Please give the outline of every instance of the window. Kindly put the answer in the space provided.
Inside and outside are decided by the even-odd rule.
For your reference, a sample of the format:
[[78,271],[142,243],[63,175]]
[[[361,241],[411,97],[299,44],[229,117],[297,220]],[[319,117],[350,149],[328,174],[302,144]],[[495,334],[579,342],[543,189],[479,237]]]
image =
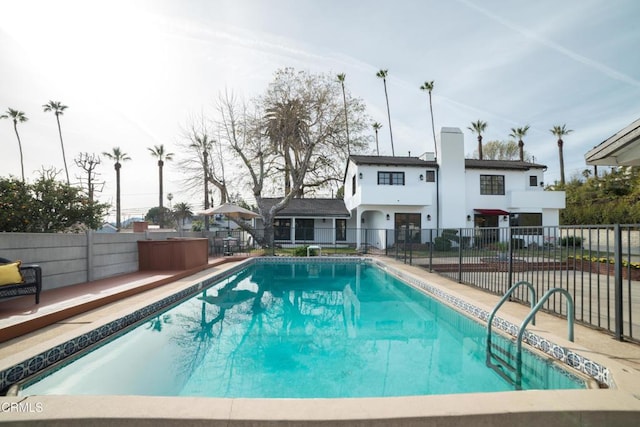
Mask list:
[[505,195],[505,188],[504,175],[480,175],[480,195]]
[[336,241],[345,241],[346,239],[346,219],[336,219],[335,222],[335,230],[336,234],[335,237]]
[[523,227],[521,228],[514,229],[514,235],[542,235],[542,213],[516,213],[511,215],[511,221],[510,225],[514,227]]
[[530,176],[529,179],[529,185],[532,187],[537,187],[538,185],[538,177],[536,176]]
[[274,219],[274,240],[291,240],[291,219]]
[[355,195],[356,191],[356,175],[354,174],[352,178],[352,195]]
[[426,172],[426,176],[425,181],[428,182],[435,182],[435,171],[431,170],[427,170]]
[[295,241],[302,240],[314,240],[314,219],[296,219],[295,224]]
[[378,172],[378,185],[405,185],[405,176],[404,172]]

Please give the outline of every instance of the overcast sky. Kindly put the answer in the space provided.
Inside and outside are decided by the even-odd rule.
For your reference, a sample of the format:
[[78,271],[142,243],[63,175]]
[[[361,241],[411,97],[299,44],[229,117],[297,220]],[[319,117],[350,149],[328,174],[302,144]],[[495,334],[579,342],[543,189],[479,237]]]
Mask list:
[[[585,170],[584,153],[640,116],[640,31],[637,26],[640,15],[640,0],[543,0],[539,1],[459,0],[392,1],[362,0],[238,0],[68,1],[0,0],[0,113],[10,107],[24,111],[30,120],[19,125],[28,179],[34,179],[42,167],[64,168],[54,114],[41,111],[47,100],[61,101],[69,107],[60,119],[71,177],[81,175],[73,160],[80,152],[101,153],[119,145],[132,159],[122,167],[123,218],[143,214],[157,203],[157,166],[146,147],[162,144],[180,157],[176,144],[189,117],[211,107],[218,94],[227,89],[247,98],[262,93],[277,68],[292,67],[315,73],[345,73],[348,91],[365,101],[370,117],[384,126],[380,134],[381,154],[391,154],[382,81],[374,75],[381,69],[388,69],[388,89],[396,156],[433,151],[427,94],[418,89],[426,80],[434,80],[433,105],[436,127],[459,127],[465,133],[465,151],[470,157],[478,143],[467,127],[478,118],[488,123],[484,140],[507,140],[510,128],[530,125],[524,148],[548,168],[545,178],[547,184],[559,179],[558,145],[548,129],[563,124],[575,131],[563,139],[567,178]],[[0,120],[1,176],[20,176],[18,144],[10,120]],[[180,175],[174,160],[165,166],[165,194],[174,193],[173,204],[187,200],[198,210],[202,202],[180,190]],[[106,184],[100,198],[107,202],[115,201],[115,171],[106,159],[98,170]]]

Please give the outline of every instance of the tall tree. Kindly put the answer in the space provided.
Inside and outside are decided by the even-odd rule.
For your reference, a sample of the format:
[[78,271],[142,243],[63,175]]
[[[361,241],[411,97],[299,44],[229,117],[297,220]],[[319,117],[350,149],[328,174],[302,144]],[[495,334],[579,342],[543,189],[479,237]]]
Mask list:
[[[519,157],[519,148],[517,142],[512,140],[506,141],[493,140],[483,143],[483,159],[488,160],[517,160]],[[524,154],[524,158],[528,163],[533,161],[532,157],[525,149]],[[479,157],[475,151],[472,157]]]
[[[266,109],[266,133],[273,145],[273,150],[282,153],[284,157],[284,189],[285,195],[291,191],[291,182],[296,179],[295,174],[295,166],[292,167],[295,157],[295,153],[300,152],[304,144],[303,138],[308,126],[309,117],[303,107],[302,102],[298,99],[293,99],[282,102],[277,102]],[[297,193],[293,197],[299,197],[303,194]]]
[[379,157],[379,151],[378,134],[379,130],[382,126],[383,125],[378,122],[374,122],[372,125],[373,128],[375,133],[376,151],[376,153]]
[[120,147],[114,147],[111,152],[103,152],[103,155],[114,162],[114,168],[116,172],[116,227],[119,231],[121,227],[121,195],[120,176],[121,162],[127,161],[132,159],[127,154],[121,151]]
[[159,223],[161,229],[164,225],[163,194],[163,171],[164,161],[170,161],[173,159],[174,153],[168,152],[165,149],[164,144],[156,145],[153,148],[149,147],[148,149],[152,156],[158,159],[157,163],[159,170],[159,205],[160,218]]
[[[343,137],[345,130],[343,97],[333,75],[297,72],[289,67],[277,71],[265,94],[257,99],[255,111],[249,110],[246,105],[240,105],[228,96],[222,100],[221,121],[223,128],[221,138],[233,151],[242,171],[246,186],[252,189],[258,211],[264,224],[264,234],[258,234],[245,225],[245,229],[255,234],[255,239],[270,248],[273,242],[273,217],[287,206],[292,198],[319,189],[333,188],[336,182],[342,182],[344,162],[348,156]],[[366,146],[366,139],[363,132],[368,122],[364,113],[364,105],[359,100],[347,97],[351,150]],[[282,191],[283,173],[290,176],[289,192]],[[269,198],[276,196],[279,200],[274,204]]]
[[[57,172],[49,170],[43,170],[40,177],[36,178],[32,184],[21,181],[15,178],[0,178],[0,210],[0,232],[51,233],[66,232],[84,232],[88,229],[96,229],[101,225],[109,205],[89,201],[87,197],[80,188],[67,185],[56,178]],[[21,206],[21,209],[7,208],[7,206]]]
[[562,137],[574,131],[570,129],[566,129],[566,124],[561,125],[563,126],[558,125],[554,126],[550,131],[552,134],[558,138],[557,142],[559,154],[560,172],[560,179],[563,186],[565,185],[564,156],[563,158],[563,146],[564,142]]
[[67,180],[67,184],[70,185],[69,173],[67,165],[65,151],[63,141],[59,116],[64,114],[64,110],[68,107],[60,102],[50,100],[48,103],[43,105],[44,112],[53,112],[55,115],[59,132],[59,137],[61,145],[62,152],[65,171]]
[[432,104],[432,91],[434,87],[434,81],[427,81],[419,88],[422,90],[428,92],[429,100],[430,115],[431,117],[432,131],[434,146],[434,151],[436,159],[438,158],[435,130],[433,111]]
[[[178,165],[182,173],[182,188],[195,194],[200,194],[204,191],[207,200],[205,210],[213,204],[213,189],[217,190],[220,204],[226,203],[229,199],[228,186],[225,174],[225,164],[229,164],[232,160],[229,150],[224,151],[219,136],[216,140],[212,136],[214,132],[209,124],[214,120],[205,118],[203,114],[189,119],[189,123],[183,131],[183,141],[179,143],[179,148],[184,155],[180,159]],[[208,190],[213,187],[212,191]]]
[[[195,141],[190,147],[195,150],[200,150],[202,157],[202,162],[204,177],[204,184],[203,188],[204,200],[204,209],[206,210],[210,207],[209,200],[209,191],[208,187],[209,181],[209,170],[210,164],[209,160],[214,140],[210,138],[205,132],[204,134],[195,136]],[[204,221],[205,231],[209,231],[209,216],[205,214]]]
[[0,119],[9,118],[13,120],[14,130],[18,141],[19,147],[21,170],[22,181],[25,181],[24,171],[23,152],[20,138],[17,127],[18,122],[22,123],[27,121],[28,119],[25,113],[21,111],[10,108],[8,108],[6,114],[0,115]]
[[376,74],[376,76],[382,79],[384,87],[388,116],[388,120],[390,135],[391,144],[392,152],[392,156],[395,156],[394,146],[391,123],[389,103],[388,94],[387,90],[386,79],[388,75],[388,70],[384,69],[380,69]]
[[190,204],[184,202],[180,202],[175,205],[173,212],[176,220],[181,226],[185,225],[186,220],[192,218],[193,216],[192,208]]
[[346,74],[342,73],[337,75],[338,81],[341,85],[343,97],[344,111],[345,121],[345,125],[347,141],[347,152],[349,156],[351,152],[350,147],[349,129],[348,122],[347,103],[345,87],[344,81],[345,83]]
[[519,149],[519,160],[524,162],[524,144],[523,139],[526,135],[529,129],[529,125],[525,125],[524,127],[518,128],[511,128],[511,132],[509,136],[517,140]]
[[486,130],[487,123],[480,120],[475,121],[477,122],[472,122],[470,127],[468,129],[477,134],[478,144],[478,157],[481,161],[483,158],[482,134]]
[[[86,172],[87,175],[86,179],[87,183],[87,192],[90,202],[93,202],[94,198],[95,188],[95,180],[98,174],[94,171],[98,165],[100,165],[101,161],[100,157],[92,153],[85,152],[79,154],[74,160],[75,164]],[[84,178],[80,177],[79,179],[82,184]]]

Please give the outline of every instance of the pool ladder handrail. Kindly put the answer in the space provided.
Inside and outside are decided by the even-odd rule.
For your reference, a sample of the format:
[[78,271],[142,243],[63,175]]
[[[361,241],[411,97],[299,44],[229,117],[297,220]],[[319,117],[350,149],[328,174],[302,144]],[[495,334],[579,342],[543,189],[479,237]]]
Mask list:
[[[530,292],[531,306],[532,312],[536,301],[536,291],[534,287],[530,282],[524,281],[519,281],[509,288],[505,294],[497,304],[492,311],[488,319],[487,330],[487,347],[486,345],[487,353],[487,361],[489,364],[492,353],[491,352],[492,339],[491,341],[492,331],[492,326],[493,320],[497,312],[502,305],[508,300],[511,295],[518,287],[523,285],[528,287]],[[533,325],[535,325],[535,312],[533,318]]]
[[532,309],[522,323],[519,330],[516,341],[517,345],[516,358],[516,389],[520,391],[522,384],[522,342],[527,325],[534,319],[535,315],[549,298],[556,292],[560,292],[565,296],[567,303],[568,338],[570,342],[574,342],[574,305],[573,300],[570,294],[567,290],[560,288],[553,288],[548,290]]

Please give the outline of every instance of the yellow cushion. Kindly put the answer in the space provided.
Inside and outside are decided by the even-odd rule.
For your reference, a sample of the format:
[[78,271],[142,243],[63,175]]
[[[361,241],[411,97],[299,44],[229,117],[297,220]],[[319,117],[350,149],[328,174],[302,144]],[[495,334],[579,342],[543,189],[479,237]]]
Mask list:
[[23,283],[24,281],[19,269],[21,261],[17,261],[12,263],[6,264],[0,264],[0,286],[5,285],[9,285]]

